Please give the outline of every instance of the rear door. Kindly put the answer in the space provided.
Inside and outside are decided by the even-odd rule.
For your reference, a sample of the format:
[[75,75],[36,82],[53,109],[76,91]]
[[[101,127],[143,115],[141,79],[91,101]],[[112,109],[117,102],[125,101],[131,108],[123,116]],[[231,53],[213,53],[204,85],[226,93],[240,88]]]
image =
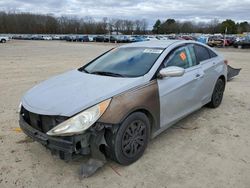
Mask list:
[[200,67],[200,73],[201,71],[203,75],[201,86],[199,92],[200,92],[200,96],[202,96],[201,101],[202,105],[204,105],[208,103],[210,101],[214,86],[216,81],[218,77],[218,72],[217,74],[216,67],[220,64],[218,61],[217,54],[208,48],[201,45],[195,44],[193,47],[195,51],[198,63],[199,63]]
[[197,62],[193,48],[187,45],[188,46],[183,46],[173,50],[163,63],[163,67],[178,66],[184,68],[185,72],[183,76],[179,77],[167,77],[162,79],[158,79],[158,83],[160,100],[160,121],[161,127],[169,126],[172,123],[195,110],[201,107],[201,103],[200,102],[201,98],[199,90],[201,85],[202,81],[201,82],[203,76],[201,72],[200,66]]

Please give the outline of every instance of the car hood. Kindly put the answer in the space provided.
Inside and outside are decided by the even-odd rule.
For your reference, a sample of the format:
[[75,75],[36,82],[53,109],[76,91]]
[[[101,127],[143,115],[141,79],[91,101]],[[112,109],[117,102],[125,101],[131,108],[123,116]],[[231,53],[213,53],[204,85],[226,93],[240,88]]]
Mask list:
[[28,91],[23,97],[21,102],[25,109],[36,114],[49,115],[71,116],[85,109],[111,97],[132,88],[143,84],[144,79],[143,77],[133,78],[125,78],[104,76],[84,73],[77,70],[73,70],[60,75],[56,76],[37,85]]

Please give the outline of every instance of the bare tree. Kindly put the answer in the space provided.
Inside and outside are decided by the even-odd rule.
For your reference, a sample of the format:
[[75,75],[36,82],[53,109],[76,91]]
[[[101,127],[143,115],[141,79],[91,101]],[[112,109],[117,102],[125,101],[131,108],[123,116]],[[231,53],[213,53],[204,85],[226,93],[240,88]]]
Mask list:
[[[47,15],[17,12],[15,11],[10,12],[6,12],[0,11],[0,33],[18,33],[22,34],[26,33],[35,34],[46,34],[44,33],[53,34],[57,33],[60,34],[105,34],[109,32],[107,31],[126,34],[146,34],[148,29],[148,24],[147,20],[143,19],[132,20],[122,19],[109,19],[105,17],[101,20],[96,21],[91,17],[86,17],[82,18],[65,16],[60,17],[56,17],[50,14]],[[157,34],[176,33],[191,33],[195,32],[206,33],[217,33],[223,31],[227,26],[229,32],[236,33],[236,32],[240,33],[250,31],[250,24],[247,22],[236,23],[232,20],[227,20],[220,23],[218,19],[214,19],[209,22],[201,22],[197,23],[188,21],[182,22],[172,19],[168,19],[164,21],[157,20],[152,31],[152,32]]]

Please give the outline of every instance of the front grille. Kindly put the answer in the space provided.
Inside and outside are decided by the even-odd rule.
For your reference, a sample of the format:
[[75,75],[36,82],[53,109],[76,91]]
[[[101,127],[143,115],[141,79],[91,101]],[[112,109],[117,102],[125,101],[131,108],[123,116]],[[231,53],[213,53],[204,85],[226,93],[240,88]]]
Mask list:
[[23,107],[21,109],[21,114],[25,122],[27,123],[34,128],[44,133],[48,132],[50,130],[59,124],[68,119],[68,117],[62,116],[53,116],[43,115],[37,114],[30,112]]

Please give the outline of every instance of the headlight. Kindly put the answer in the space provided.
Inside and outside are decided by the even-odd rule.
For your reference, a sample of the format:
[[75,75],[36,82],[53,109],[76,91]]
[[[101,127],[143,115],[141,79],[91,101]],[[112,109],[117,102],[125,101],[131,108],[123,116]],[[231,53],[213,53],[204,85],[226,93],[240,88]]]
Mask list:
[[76,134],[81,134],[97,121],[105,111],[107,108],[111,100],[112,99],[108,99],[94,106],[93,106],[82,112],[63,122],[46,133],[49,135],[54,136],[66,136]]

